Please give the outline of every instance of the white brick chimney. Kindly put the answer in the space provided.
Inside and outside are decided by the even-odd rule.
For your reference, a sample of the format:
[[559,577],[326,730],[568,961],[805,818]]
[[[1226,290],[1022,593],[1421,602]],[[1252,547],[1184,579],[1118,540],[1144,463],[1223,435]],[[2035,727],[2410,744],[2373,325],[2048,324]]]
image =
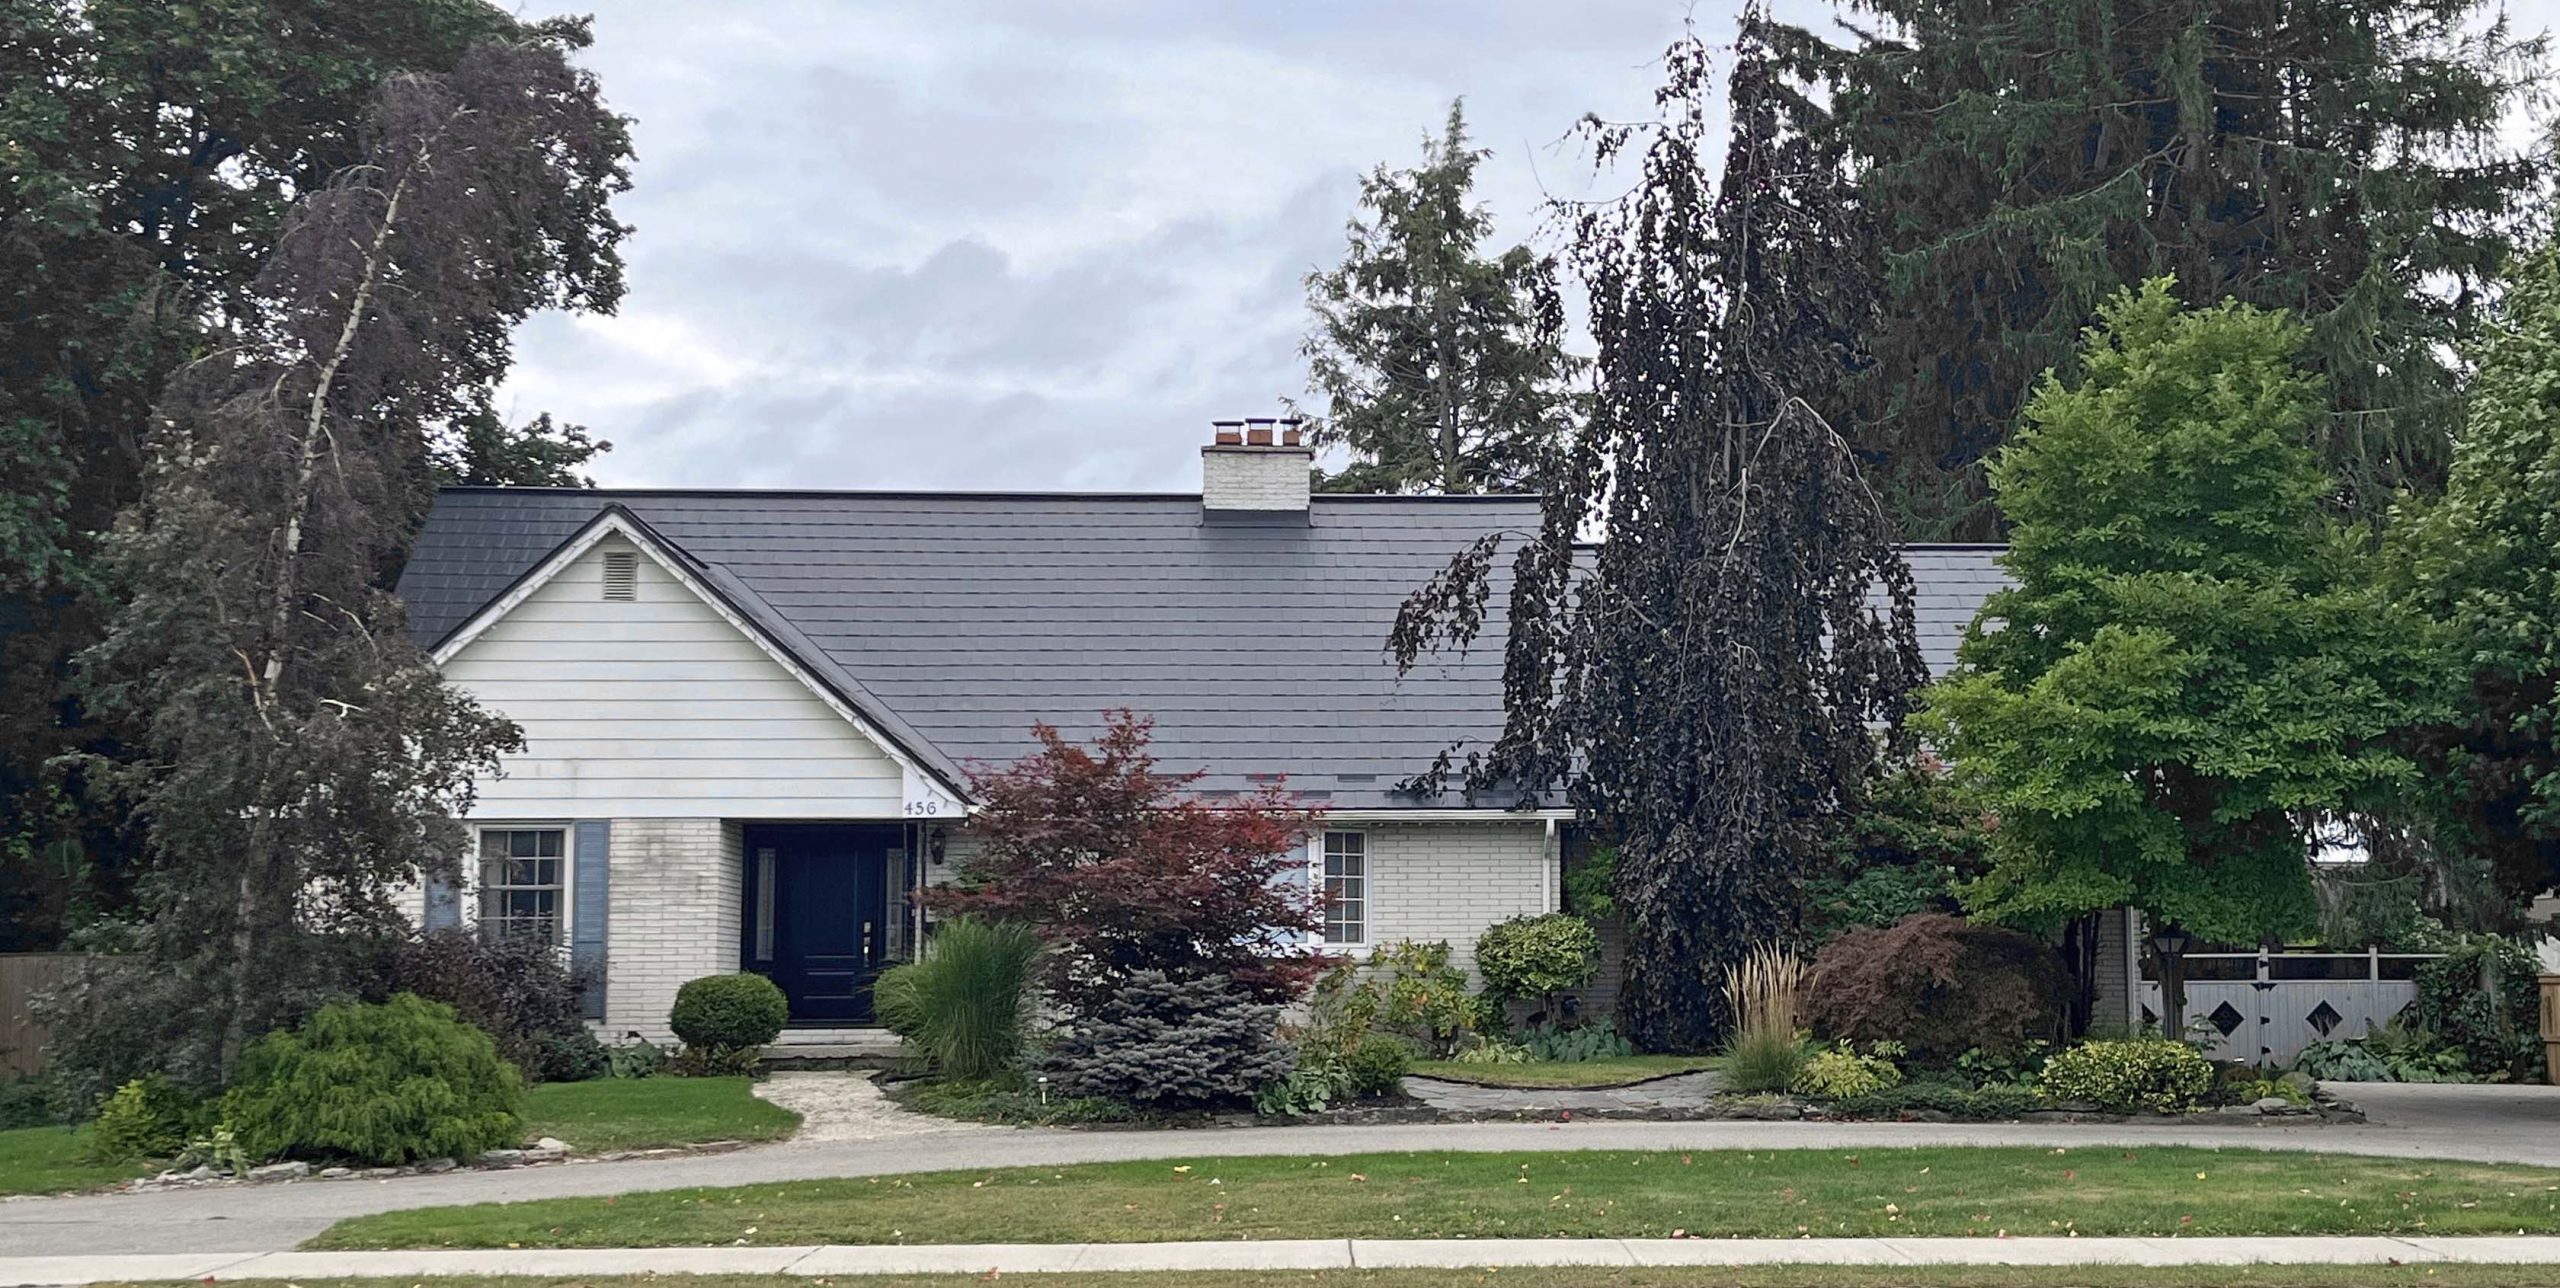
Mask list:
[[1203,510],[1208,515],[1307,513],[1310,503],[1314,450],[1304,443],[1298,420],[1259,419],[1214,422],[1215,440],[1203,448]]

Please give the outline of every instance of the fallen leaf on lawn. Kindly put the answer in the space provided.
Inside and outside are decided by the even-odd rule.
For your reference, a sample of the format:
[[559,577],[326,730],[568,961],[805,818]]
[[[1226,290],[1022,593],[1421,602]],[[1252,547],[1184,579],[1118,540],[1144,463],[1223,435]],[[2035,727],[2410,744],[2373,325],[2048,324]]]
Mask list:
[[1365,1183],[1368,1178],[1363,1174],[1354,1172],[1350,1174],[1350,1179],[1355,1182],[1360,1182]]
[[1189,1173],[1192,1169],[1190,1165],[1176,1165],[1171,1169],[1176,1173]]

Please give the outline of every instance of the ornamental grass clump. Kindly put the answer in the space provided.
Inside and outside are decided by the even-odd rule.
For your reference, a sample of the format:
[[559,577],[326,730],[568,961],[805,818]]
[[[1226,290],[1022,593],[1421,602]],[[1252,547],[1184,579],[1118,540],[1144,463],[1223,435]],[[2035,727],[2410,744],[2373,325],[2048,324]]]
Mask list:
[[875,986],[875,1004],[882,1022],[909,1045],[933,1073],[949,1079],[987,1080],[1015,1071],[1023,1061],[1033,1011],[1031,986],[1041,947],[1036,930],[1022,923],[963,917],[940,926],[919,960],[884,971]]
[[1724,998],[1733,1022],[1725,1080],[1730,1089],[1747,1092],[1787,1091],[1805,1065],[1796,1023],[1798,994],[1805,971],[1803,960],[1792,950],[1773,943],[1756,948],[1725,972]]
[[2214,1067],[2203,1055],[2183,1043],[2161,1038],[2092,1041],[2058,1054],[2047,1062],[2039,1078],[2039,1089],[2051,1100],[2085,1102],[2111,1112],[2155,1111],[2165,1113],[2183,1112],[2197,1106],[2215,1085]]

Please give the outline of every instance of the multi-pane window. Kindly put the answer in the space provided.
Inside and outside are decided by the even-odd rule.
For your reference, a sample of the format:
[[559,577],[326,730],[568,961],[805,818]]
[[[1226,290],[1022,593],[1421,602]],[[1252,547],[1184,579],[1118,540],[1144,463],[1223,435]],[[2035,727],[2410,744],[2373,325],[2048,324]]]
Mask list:
[[479,925],[484,936],[500,937],[527,933],[555,943],[560,938],[565,874],[565,830],[557,828],[485,829],[480,833]]
[[1323,836],[1322,877],[1325,902],[1323,935],[1327,944],[1358,944],[1366,942],[1366,833],[1355,831],[1328,831]]

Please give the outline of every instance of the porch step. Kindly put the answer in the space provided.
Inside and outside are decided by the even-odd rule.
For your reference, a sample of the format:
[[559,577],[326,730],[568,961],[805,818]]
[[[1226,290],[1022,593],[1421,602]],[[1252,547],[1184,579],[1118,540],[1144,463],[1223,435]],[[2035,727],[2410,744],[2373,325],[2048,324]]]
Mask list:
[[894,1033],[878,1028],[788,1028],[764,1052],[759,1063],[767,1069],[796,1070],[891,1067],[905,1055],[901,1041]]

